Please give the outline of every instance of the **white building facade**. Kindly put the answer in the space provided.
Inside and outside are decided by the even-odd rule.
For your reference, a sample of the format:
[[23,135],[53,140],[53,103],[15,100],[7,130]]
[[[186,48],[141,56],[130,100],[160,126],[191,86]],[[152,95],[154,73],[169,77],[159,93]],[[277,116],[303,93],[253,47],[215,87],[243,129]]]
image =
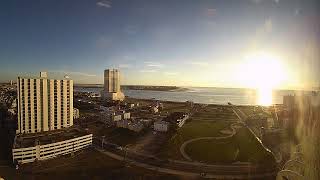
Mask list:
[[37,145],[32,147],[22,148],[13,148],[12,151],[13,158],[13,162],[17,161],[19,163],[28,163],[33,162],[36,160],[44,160],[54,158],[63,155],[78,151],[86,148],[92,145],[92,134],[88,134],[83,136],[54,143],[42,145]]
[[80,113],[79,109],[75,108],[73,108],[73,117],[74,119],[78,119],[80,117]]
[[120,101],[124,100],[124,95],[121,91],[120,86],[120,71],[117,69],[106,69],[104,72],[104,91],[103,93],[105,98],[113,100],[120,100]]
[[16,134],[34,133],[53,130],[69,127],[73,125],[73,80],[65,79],[60,80],[52,79],[48,79],[46,73],[40,72],[40,77],[36,78],[28,78],[18,77],[17,82],[18,111],[18,129],[16,130]]
[[157,121],[155,122],[154,123],[154,130],[156,131],[163,132],[167,132],[169,128],[169,123],[165,121]]

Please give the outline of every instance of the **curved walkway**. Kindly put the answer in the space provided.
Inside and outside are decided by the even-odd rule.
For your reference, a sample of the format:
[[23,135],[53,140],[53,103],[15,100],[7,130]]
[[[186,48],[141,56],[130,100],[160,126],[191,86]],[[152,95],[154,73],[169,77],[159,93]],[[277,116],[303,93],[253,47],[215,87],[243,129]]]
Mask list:
[[220,133],[228,134],[225,136],[219,136],[207,137],[203,137],[191,139],[184,142],[180,147],[180,152],[184,158],[190,161],[192,161],[191,157],[185,152],[185,147],[190,143],[195,142],[193,141],[204,140],[215,140],[226,139],[232,137],[236,134],[236,129],[240,128],[239,127],[239,122],[238,122],[231,124],[232,133],[225,133],[225,131],[220,131]]
[[[216,172],[212,174],[213,173],[207,173],[203,174],[195,172],[191,172],[190,170],[184,170],[179,165],[180,170],[176,169],[173,169],[168,166],[161,167],[156,165],[153,165],[142,162],[135,161],[134,159],[126,158],[117,154],[95,147],[95,149],[104,154],[112,158],[120,161],[124,161],[135,166],[144,168],[150,170],[159,172],[169,174],[187,177],[194,178],[198,178],[221,179],[247,179],[249,175],[247,173],[235,174],[234,175],[232,171],[225,173],[225,172],[221,174]],[[270,177],[274,176],[274,173],[267,172],[267,173],[254,174],[250,175],[250,178],[257,178],[262,179],[260,178]]]

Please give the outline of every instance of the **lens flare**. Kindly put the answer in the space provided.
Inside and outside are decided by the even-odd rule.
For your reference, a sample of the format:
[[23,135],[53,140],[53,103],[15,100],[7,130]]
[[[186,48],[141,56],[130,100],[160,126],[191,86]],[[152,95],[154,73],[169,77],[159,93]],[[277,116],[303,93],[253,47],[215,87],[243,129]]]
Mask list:
[[280,58],[269,53],[263,52],[259,52],[253,53],[245,57],[246,62],[243,65],[240,73],[238,73],[241,79],[245,86],[256,89],[257,91],[257,104],[263,105],[267,106],[272,104],[272,90],[280,85],[286,79],[287,75],[284,67],[282,66]]
[[259,88],[257,89],[258,95],[258,100],[257,104],[265,106],[270,106],[272,103],[272,88],[268,88],[264,87],[265,88]]

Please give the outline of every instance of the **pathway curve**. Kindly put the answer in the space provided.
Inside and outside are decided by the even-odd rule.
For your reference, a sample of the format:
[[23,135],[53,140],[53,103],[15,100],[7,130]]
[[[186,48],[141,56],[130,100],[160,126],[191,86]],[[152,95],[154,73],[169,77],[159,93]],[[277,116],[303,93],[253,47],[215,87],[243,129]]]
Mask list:
[[[144,168],[150,170],[168,174],[170,174],[187,177],[190,178],[200,178],[198,177],[213,179],[247,179],[249,175],[251,179],[252,178],[257,178],[261,179],[262,178],[275,176],[273,172],[271,172],[255,174],[240,173],[241,174],[235,173],[233,172],[235,171],[228,171],[224,170],[222,174],[220,169],[225,167],[223,166],[214,166],[220,170],[217,170],[213,173],[206,173],[204,174],[190,171],[190,169],[184,170],[183,169],[184,166],[179,166],[175,168],[181,168],[179,169],[181,170],[169,168],[171,167],[167,165],[163,167],[161,167],[157,165],[153,165],[143,162],[139,162],[127,157],[128,158],[124,158],[124,157],[114,153],[102,149],[97,147],[95,147],[95,149],[104,154],[112,158],[117,160],[124,161],[135,166]],[[236,170],[239,167],[243,167],[240,165],[235,167]]]
[[190,143],[195,142],[193,141],[206,140],[216,140],[225,139],[233,137],[236,133],[236,129],[240,128],[239,127],[239,122],[238,122],[231,124],[232,133],[227,133],[224,131],[220,131],[220,133],[227,134],[226,136],[220,136],[204,137],[196,138],[185,141],[180,147],[180,152],[182,156],[186,159],[190,161],[192,161],[192,159],[185,151],[185,147]]

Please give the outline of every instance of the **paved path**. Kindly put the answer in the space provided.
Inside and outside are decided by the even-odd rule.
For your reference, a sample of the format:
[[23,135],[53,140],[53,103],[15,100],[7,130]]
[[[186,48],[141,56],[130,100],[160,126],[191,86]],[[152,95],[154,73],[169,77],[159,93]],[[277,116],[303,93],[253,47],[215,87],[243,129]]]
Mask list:
[[[199,173],[195,173],[183,171],[176,170],[165,168],[155,166],[139,162],[132,160],[128,158],[126,158],[126,161],[129,162],[134,165],[140,167],[142,167],[146,169],[153,170],[164,173],[178,175],[182,176],[195,177],[200,177],[200,175]],[[124,157],[98,148],[96,148],[98,151],[112,158],[120,161],[124,161],[125,160]]]
[[219,136],[207,137],[203,137],[191,139],[184,142],[180,147],[180,152],[182,156],[186,159],[190,161],[192,161],[192,159],[185,151],[185,147],[190,143],[195,142],[193,141],[206,140],[215,140],[226,139],[232,137],[236,134],[236,129],[239,124],[239,122],[237,122],[232,124],[231,125],[232,132],[230,135],[229,133],[225,136]]
[[187,177],[190,178],[196,178],[203,177],[201,178],[220,179],[247,179],[248,177],[253,178],[259,178],[270,177],[274,176],[274,173],[264,173],[253,175],[249,175],[244,172],[243,174],[236,174],[228,173],[222,174],[216,173],[214,174],[206,173],[202,175],[199,173],[187,171],[167,168],[148,164],[147,163],[139,162],[136,161],[127,157],[125,160],[123,156],[121,156],[116,154],[96,147],[97,150],[102,153],[114,159],[121,161],[125,161],[135,166],[144,168],[150,170],[159,172],[169,174]]

